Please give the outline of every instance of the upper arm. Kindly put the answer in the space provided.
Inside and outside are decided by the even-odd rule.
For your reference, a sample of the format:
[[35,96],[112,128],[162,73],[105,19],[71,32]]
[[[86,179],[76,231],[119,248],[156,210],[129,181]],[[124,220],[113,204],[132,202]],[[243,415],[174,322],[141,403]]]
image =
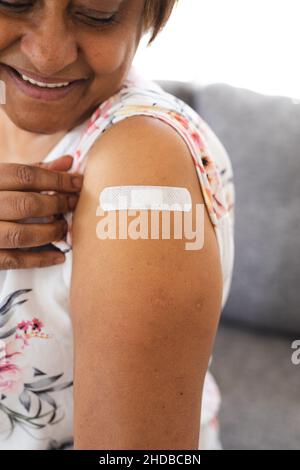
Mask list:
[[90,153],[85,173],[84,183],[73,221],[73,265],[70,297],[74,337],[74,431],[75,449],[196,449],[198,444],[199,421],[202,389],[221,309],[222,281],[219,251],[215,232],[206,209],[204,211],[204,244],[201,250],[185,250],[186,239],[121,239],[100,240],[96,235],[98,198],[101,191],[108,186],[137,185],[179,186],[187,188],[192,196],[193,228],[195,223],[195,206],[204,202],[199,181],[188,149],[182,138],[168,125],[150,117],[135,116],[124,120],[108,129],[96,143]]

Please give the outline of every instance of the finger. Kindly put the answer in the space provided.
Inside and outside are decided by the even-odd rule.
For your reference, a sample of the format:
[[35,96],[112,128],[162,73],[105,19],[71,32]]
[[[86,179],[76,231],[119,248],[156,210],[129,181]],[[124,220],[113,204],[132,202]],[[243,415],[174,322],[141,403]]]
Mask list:
[[37,224],[39,223],[25,224],[16,223],[12,222],[0,221],[0,249],[4,249],[27,248],[41,246],[45,244],[61,241],[65,237],[68,227],[66,220],[58,220],[52,223]]
[[58,215],[54,215],[46,217],[39,217],[37,221],[36,218],[33,218],[31,217],[18,220],[18,223],[37,223],[35,222],[42,223],[51,223],[55,221],[63,218],[63,215],[61,214],[56,214]]
[[65,171],[69,170],[72,165],[73,161],[73,157],[70,155],[66,155],[64,156],[58,158],[58,159],[48,162],[41,162],[33,164],[32,166],[35,166],[43,168],[50,169],[54,171]]
[[29,252],[21,251],[16,249],[14,250],[0,250],[0,270],[19,269],[24,269],[39,268],[51,266],[56,264],[60,264],[65,262],[65,255],[54,250],[44,251],[40,253],[38,252]]
[[54,171],[30,165],[11,163],[0,163],[0,191],[45,191],[68,192],[77,192],[81,190],[83,179],[83,175],[78,173],[66,173],[58,171]]
[[66,213],[74,210],[80,196],[73,194],[68,195],[56,193],[52,195],[44,195],[32,192],[6,191],[0,191],[0,220],[9,221],[19,220],[35,217],[46,217],[63,213]]

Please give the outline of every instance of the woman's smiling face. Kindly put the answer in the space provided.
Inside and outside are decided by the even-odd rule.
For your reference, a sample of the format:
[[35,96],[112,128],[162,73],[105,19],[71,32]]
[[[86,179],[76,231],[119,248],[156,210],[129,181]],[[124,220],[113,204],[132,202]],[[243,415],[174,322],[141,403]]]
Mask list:
[[[69,130],[86,119],[97,106],[120,89],[133,60],[142,32],[142,15],[145,0],[0,0],[0,79],[6,83],[6,104],[2,106],[6,114],[19,128],[35,133],[52,134],[64,130]],[[21,77],[17,71],[39,82],[43,87],[32,85]],[[55,84],[74,82],[73,84],[59,88]]]

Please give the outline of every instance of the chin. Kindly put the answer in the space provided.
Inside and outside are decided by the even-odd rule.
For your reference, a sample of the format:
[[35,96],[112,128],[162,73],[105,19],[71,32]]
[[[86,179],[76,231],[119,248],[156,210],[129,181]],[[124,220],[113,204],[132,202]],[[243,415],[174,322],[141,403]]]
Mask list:
[[66,130],[61,127],[56,125],[57,126],[51,126],[47,125],[43,126],[41,124],[37,123],[31,123],[20,121],[14,123],[19,128],[25,131],[35,134],[51,135],[62,131]]
[[70,128],[74,125],[66,120],[59,120],[53,116],[53,113],[49,114],[49,116],[42,116],[39,114],[30,114],[26,113],[14,112],[10,113],[6,105],[5,110],[7,116],[18,128],[31,133],[38,134],[45,134],[49,135],[57,133],[62,131],[66,131]]

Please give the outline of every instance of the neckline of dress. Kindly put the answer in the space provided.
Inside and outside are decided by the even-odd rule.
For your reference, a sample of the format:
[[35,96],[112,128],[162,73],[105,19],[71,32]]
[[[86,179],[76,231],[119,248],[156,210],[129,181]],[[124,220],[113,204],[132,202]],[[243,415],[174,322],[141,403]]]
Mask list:
[[[91,118],[99,107],[105,106],[105,103],[111,100],[112,96],[118,95],[125,87],[133,83],[137,78],[138,72],[135,66],[131,65],[126,79],[124,80],[122,88],[116,94],[111,96],[100,104],[95,109],[87,119],[82,123],[76,126],[70,130],[66,132],[64,136],[60,139],[41,161],[42,163],[46,163],[58,158],[58,154],[64,155],[65,150],[68,148],[69,144],[73,142],[75,144],[77,139],[83,136],[88,127],[88,124]],[[73,171],[71,167],[69,171]]]

